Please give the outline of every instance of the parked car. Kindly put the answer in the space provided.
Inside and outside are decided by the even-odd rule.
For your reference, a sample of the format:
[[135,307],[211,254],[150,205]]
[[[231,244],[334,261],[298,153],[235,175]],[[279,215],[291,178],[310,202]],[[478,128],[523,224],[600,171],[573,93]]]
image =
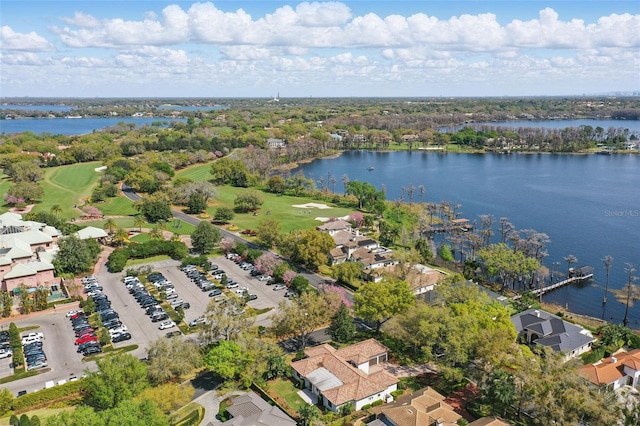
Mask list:
[[251,271],[250,269],[250,276],[260,276],[262,273],[256,269],[252,269]]
[[178,298],[170,301],[170,305],[175,308],[176,307],[181,305],[186,302],[182,298]]
[[75,315],[77,314],[84,313],[84,311],[79,309],[77,310],[72,310],[68,312],[67,312],[66,316],[67,318],[71,318]]
[[285,292],[284,297],[292,297],[296,295],[296,292],[292,290],[287,290],[289,291]]
[[258,277],[258,280],[261,281],[269,281],[272,277],[268,275],[262,275]]
[[96,341],[91,341],[78,345],[78,346],[77,352],[79,353],[84,351],[87,348],[91,346],[100,346],[100,343]]
[[176,337],[177,336],[182,335],[181,331],[177,330],[175,330],[167,333],[166,336],[168,338]]
[[248,299],[251,300],[255,300],[259,297],[255,294],[249,294]]
[[176,326],[176,323],[173,321],[164,321],[166,322],[162,322],[159,326],[159,329],[162,330],[168,329]]
[[189,327],[196,327],[197,325],[204,324],[206,321],[207,320],[203,317],[199,317],[189,322]]
[[89,334],[91,335],[86,335],[78,338],[76,339],[75,344],[77,345],[91,341],[98,341],[98,337],[94,334]]
[[127,332],[122,333],[113,335],[111,339],[113,343],[129,340],[131,339],[131,334]]
[[286,288],[287,287],[283,284],[278,284],[273,287],[274,292],[275,291],[282,290]]
[[208,294],[209,297],[213,297],[218,296],[222,294],[222,290],[217,288],[216,288]]
[[238,284],[234,282],[230,283],[228,283],[226,287],[229,289],[238,288]]
[[13,353],[12,349],[8,348],[10,349],[1,349],[0,352],[0,359],[11,357],[13,354]]
[[152,322],[158,322],[166,320],[170,317],[169,316],[166,312],[163,312],[157,315],[153,315],[151,318]]
[[175,307],[177,308],[180,307],[184,310],[190,309],[190,303],[188,302],[185,302],[183,303],[180,305]]
[[101,347],[99,346],[92,346],[88,347],[82,352],[84,356],[87,356],[92,354],[101,353],[102,351]]

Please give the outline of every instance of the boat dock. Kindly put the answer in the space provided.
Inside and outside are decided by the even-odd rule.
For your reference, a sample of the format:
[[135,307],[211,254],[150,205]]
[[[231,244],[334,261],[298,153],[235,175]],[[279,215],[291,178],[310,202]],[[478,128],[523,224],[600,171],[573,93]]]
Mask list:
[[[569,278],[551,285],[536,289],[532,290],[531,289],[531,293],[537,296],[541,296],[548,292],[575,282],[579,282],[590,279],[594,276],[593,268],[588,266],[584,266],[579,268],[571,268],[569,272]],[[511,298],[515,300],[521,297],[521,295],[517,295]]]

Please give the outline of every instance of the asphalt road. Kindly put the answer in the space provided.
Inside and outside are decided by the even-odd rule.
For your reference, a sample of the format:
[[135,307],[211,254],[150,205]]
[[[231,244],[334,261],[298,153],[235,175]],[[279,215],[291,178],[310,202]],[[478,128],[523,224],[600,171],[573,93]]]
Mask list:
[[[317,289],[326,279],[312,272],[300,269],[299,274],[306,278],[313,287]],[[247,245],[250,248],[261,248],[254,243],[224,229],[218,227],[219,230],[223,238],[229,238]],[[195,226],[199,224],[201,220],[177,210],[172,210],[173,217],[182,220]],[[122,190],[124,195],[133,201],[141,200],[141,196],[136,193],[132,188],[125,184],[122,184]],[[345,294],[345,296],[349,301],[353,303],[353,294],[348,289]]]

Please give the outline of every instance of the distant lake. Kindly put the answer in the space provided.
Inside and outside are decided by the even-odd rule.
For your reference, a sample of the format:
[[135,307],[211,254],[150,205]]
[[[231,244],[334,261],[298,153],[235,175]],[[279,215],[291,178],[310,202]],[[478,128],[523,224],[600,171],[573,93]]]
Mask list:
[[[622,322],[625,307],[610,292],[606,306],[602,304],[606,276],[602,258],[608,254],[614,257],[609,287],[619,289],[628,281],[624,271],[625,263],[634,263],[640,277],[640,155],[621,154],[611,155],[515,154],[467,154],[423,152],[390,152],[348,151],[336,158],[320,159],[300,166],[300,170],[317,181],[322,176],[326,182],[328,172],[338,180],[334,191],[343,194],[342,175],[347,174],[350,180],[368,181],[379,189],[385,184],[388,200],[399,200],[402,187],[414,186],[413,202],[420,202],[419,185],[425,185],[424,201],[439,203],[444,200],[459,203],[462,216],[476,222],[480,214],[495,215],[494,231],[499,239],[498,220],[505,216],[519,229],[531,229],[548,234],[552,242],[547,247],[549,254],[543,264],[566,275],[567,265],[563,258],[574,254],[579,260],[574,266],[590,265],[596,269],[593,284],[581,286],[570,285],[544,295],[545,301],[558,303],[577,313]],[[640,302],[630,309],[630,326],[640,329]],[[406,193],[403,200],[409,201]]]
[[221,105],[203,106],[195,106],[173,105],[162,105],[155,108],[159,110],[180,111],[208,111],[215,110],[226,109],[229,107]]
[[72,107],[63,105],[25,105],[5,104],[0,105],[0,110],[5,109],[21,110],[32,111],[43,111],[64,112],[72,111]]
[[108,127],[116,125],[121,122],[129,123],[133,123],[140,127],[144,125],[150,125],[155,122],[161,122],[170,123],[171,121],[182,122],[187,121],[183,119],[173,119],[158,117],[111,117],[107,118],[80,118],[76,119],[60,118],[26,119],[4,120],[0,120],[0,133],[18,133],[28,131],[36,133],[45,133],[68,135],[77,135],[91,133],[95,130],[99,130]]

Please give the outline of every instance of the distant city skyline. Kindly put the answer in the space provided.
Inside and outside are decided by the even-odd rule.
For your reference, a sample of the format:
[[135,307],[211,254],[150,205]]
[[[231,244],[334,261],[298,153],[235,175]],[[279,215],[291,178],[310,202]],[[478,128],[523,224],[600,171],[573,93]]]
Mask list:
[[379,97],[578,96],[585,94],[640,93],[640,2],[634,1],[364,1],[322,2],[254,1],[188,2],[180,1],[57,1],[3,0],[0,21],[0,97],[277,97]]

